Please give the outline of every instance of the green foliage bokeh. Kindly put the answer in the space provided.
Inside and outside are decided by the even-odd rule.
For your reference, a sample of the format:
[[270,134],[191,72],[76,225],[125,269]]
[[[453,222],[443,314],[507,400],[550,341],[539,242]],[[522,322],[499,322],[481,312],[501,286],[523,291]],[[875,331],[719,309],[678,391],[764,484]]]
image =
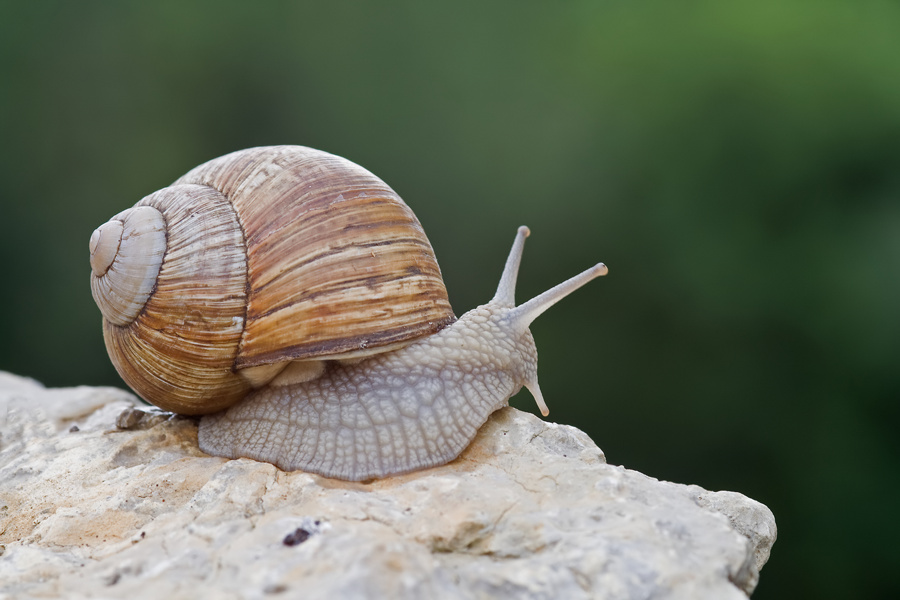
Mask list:
[[[541,353],[541,384],[555,420],[585,429],[614,462],[659,478],[742,492],[773,508],[780,536],[755,598],[886,598],[900,595],[896,579],[900,448],[897,432],[900,384],[900,4],[886,1],[633,1],[627,2],[136,2],[0,3],[0,249],[5,259],[0,301],[0,368],[56,385],[122,385],[106,356],[88,284],[87,239],[95,226],[203,161],[240,148],[282,143],[307,145],[343,155],[378,174],[415,209],[436,250],[457,315],[490,298],[517,225],[531,226],[517,297],[524,300],[602,259],[611,271],[541,317],[532,327]],[[523,392],[513,403],[531,411],[532,400]]]

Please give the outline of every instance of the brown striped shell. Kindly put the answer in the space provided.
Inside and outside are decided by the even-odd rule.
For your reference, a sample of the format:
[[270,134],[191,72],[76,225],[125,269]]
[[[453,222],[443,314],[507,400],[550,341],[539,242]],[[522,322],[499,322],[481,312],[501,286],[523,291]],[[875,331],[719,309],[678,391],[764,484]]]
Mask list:
[[392,189],[366,170],[345,159],[305,147],[281,146],[248,149],[217,158],[193,169],[170,186],[149,195],[96,230],[91,238],[92,293],[104,316],[104,337],[110,357],[123,379],[143,398],[165,409],[186,414],[213,413],[239,401],[253,386],[267,382],[289,361],[350,358],[393,349],[441,329],[455,320],[432,248],[416,216]]

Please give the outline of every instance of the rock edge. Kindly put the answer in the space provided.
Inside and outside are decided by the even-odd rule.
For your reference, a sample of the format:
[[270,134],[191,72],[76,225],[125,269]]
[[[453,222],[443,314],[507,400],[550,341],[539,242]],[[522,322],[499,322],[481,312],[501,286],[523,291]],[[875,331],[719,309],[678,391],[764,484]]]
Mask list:
[[752,593],[776,537],[775,519],[767,507],[736,492],[717,492],[658,480],[605,462],[603,453],[580,429],[549,423],[509,407],[494,414],[460,458],[445,466],[369,483],[349,483],[300,472],[285,473],[266,463],[210,457],[197,450],[196,421],[143,407],[132,395],[114,388],[48,389],[33,381],[0,372],[0,598],[47,597],[193,598],[201,590],[204,598],[274,598],[284,594],[315,598],[643,598],[740,599]]

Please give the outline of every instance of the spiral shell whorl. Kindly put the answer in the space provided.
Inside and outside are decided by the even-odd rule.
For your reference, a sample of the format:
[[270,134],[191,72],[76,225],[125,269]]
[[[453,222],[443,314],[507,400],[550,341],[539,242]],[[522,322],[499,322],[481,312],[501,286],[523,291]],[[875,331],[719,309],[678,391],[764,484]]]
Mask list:
[[144,398],[160,407],[184,414],[199,414],[222,409],[241,399],[250,386],[232,370],[243,330],[246,298],[246,260],[243,236],[232,207],[226,198],[210,187],[176,184],[144,198],[134,210],[152,210],[166,217],[168,246],[153,291],[139,315],[125,327],[108,320],[104,321],[104,336],[109,353],[122,378]]
[[124,228],[123,222],[118,220],[111,220],[95,230],[91,236],[89,245],[90,253],[90,262],[93,274],[97,277],[101,277],[108,272],[118,254]]
[[[206,162],[97,229],[91,239],[92,289],[104,315],[104,336],[110,357],[124,380],[143,398],[156,405],[185,415],[217,412],[240,400],[252,386],[264,385],[288,361],[357,357],[394,349],[444,328],[455,320],[431,245],[415,215],[393,190],[366,169],[338,156],[297,145],[246,149]],[[126,303],[109,280],[121,271],[139,292]],[[131,220],[152,221],[148,234],[134,234]],[[153,238],[153,243],[137,253],[128,249],[133,242]]]
[[435,333],[455,320],[431,245],[415,214],[389,186],[367,170],[346,159],[314,149],[296,146],[248,148],[210,161],[195,168],[175,182],[212,186],[226,196],[233,205],[246,237],[249,290],[246,327],[235,367],[242,368],[288,360],[343,356],[368,352]]
[[92,271],[94,275],[91,279],[92,294],[106,320],[115,325],[124,326],[132,322],[143,308],[155,285],[166,247],[165,220],[159,211],[151,207],[134,207],[119,214],[93,232],[90,243]]

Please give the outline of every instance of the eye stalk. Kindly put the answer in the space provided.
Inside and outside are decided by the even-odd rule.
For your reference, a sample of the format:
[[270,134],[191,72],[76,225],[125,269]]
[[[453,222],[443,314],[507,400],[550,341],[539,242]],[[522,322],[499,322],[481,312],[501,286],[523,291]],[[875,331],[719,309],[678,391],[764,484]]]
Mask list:
[[[593,279],[608,274],[608,268],[602,262],[596,265],[546,291],[517,307],[515,305],[515,286],[524,248],[525,239],[531,234],[528,227],[520,226],[516,235],[495,295],[488,305],[512,307],[507,314],[509,327],[523,334],[527,332],[530,325],[535,319],[552,306]],[[549,409],[544,399],[538,383],[536,365],[529,370],[523,383],[532,395],[543,416],[549,416]]]

